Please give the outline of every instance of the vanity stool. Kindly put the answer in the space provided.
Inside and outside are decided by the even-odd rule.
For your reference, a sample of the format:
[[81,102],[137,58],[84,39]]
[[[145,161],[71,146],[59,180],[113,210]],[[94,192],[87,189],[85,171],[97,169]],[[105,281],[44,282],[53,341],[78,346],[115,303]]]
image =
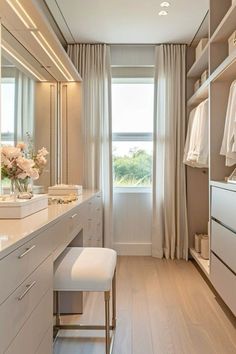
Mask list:
[[[116,329],[116,260],[117,256],[115,250],[104,248],[82,247],[68,247],[59,258],[55,261],[54,282],[54,290],[56,293],[56,329],[71,330],[79,330],[83,329],[88,330],[105,330],[106,354],[112,353],[113,335],[110,337],[110,331]],[[104,292],[105,308],[105,325],[84,325],[62,324],[60,323],[59,300],[59,291]],[[110,295],[112,291],[112,324],[110,324]]]

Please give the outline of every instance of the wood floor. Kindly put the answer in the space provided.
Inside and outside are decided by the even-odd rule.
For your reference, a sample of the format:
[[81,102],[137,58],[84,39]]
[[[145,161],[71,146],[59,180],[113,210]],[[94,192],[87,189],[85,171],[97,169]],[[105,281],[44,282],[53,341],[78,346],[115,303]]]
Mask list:
[[[118,321],[114,345],[113,354],[236,354],[236,320],[209,287],[192,262],[159,260],[149,257],[120,257],[118,262],[117,287],[117,301]],[[70,331],[66,333],[62,332],[56,342],[54,354],[104,354],[104,344],[103,339],[98,337],[91,339],[86,338],[86,333],[81,340],[77,338],[78,333]],[[75,316],[65,319],[65,321],[90,322],[94,319],[100,318],[100,324],[103,314],[103,296],[96,294],[87,298],[83,316]]]

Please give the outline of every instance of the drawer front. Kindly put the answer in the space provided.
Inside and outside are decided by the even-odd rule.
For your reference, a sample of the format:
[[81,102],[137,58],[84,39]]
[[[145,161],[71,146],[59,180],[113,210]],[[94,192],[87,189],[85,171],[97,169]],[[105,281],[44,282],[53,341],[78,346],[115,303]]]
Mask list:
[[52,326],[52,313],[53,309],[52,302],[52,289],[50,289],[44,296],[41,301],[35,309],[21,330],[17,335],[13,341],[5,352],[5,354],[33,354],[36,352],[45,336],[51,323]]
[[27,319],[38,304],[47,291],[52,288],[53,270],[53,264],[51,256],[39,266],[17,289],[0,307],[0,339],[1,347],[5,350],[9,345],[12,340],[16,335],[22,327]]
[[52,354],[53,352],[53,326],[50,326],[49,330],[48,331],[43,339],[43,340],[40,344],[40,345],[35,354]]
[[212,231],[211,244],[211,248],[218,257],[222,259],[224,263],[226,263],[236,274],[236,234],[232,232],[223,226],[213,220],[212,221]]
[[211,213],[212,217],[213,217],[232,229],[236,231],[236,220],[235,216],[236,204],[236,192],[230,191],[215,187],[212,187],[212,209]]
[[233,272],[231,272],[213,253],[211,256],[211,270],[210,277],[213,285],[224,301],[235,315],[236,315],[236,277]]
[[68,227],[67,222],[68,222],[68,218],[65,216],[64,218],[55,225],[54,226],[52,235],[53,249],[53,259],[55,260],[65,248],[67,245],[68,244],[67,239],[67,231]]
[[39,265],[41,263],[51,254],[52,250],[52,232],[50,227],[49,229],[44,231],[40,234],[4,258],[0,262],[0,304],[31,274]]
[[67,233],[68,241],[70,242],[76,237],[83,227],[83,212],[82,207],[78,206],[79,207],[74,208],[72,212],[69,214],[68,219],[68,224],[67,222],[68,228],[68,235]]

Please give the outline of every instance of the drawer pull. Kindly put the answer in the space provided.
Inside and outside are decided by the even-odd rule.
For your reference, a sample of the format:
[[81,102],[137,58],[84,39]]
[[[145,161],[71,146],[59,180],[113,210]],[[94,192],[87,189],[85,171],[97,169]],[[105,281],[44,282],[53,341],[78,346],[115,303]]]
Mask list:
[[79,214],[76,213],[72,215],[71,218],[72,219],[73,219]]
[[18,258],[21,259],[25,256],[37,246],[34,245],[30,247],[25,250],[25,252],[23,252],[20,256],[19,254]]
[[33,287],[34,285],[35,287],[36,281],[34,281],[30,284],[26,285],[26,290],[18,297],[18,301],[21,301],[26,295]]

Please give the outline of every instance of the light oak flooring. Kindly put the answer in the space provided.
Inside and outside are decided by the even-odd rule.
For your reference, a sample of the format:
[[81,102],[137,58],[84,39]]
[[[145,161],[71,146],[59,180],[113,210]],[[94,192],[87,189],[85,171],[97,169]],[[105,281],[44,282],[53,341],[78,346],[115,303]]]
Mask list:
[[[119,257],[117,277],[117,303],[118,321],[114,345],[113,354],[236,354],[236,320],[221,301],[212,291],[192,262],[159,260],[149,257]],[[75,331],[71,331],[66,333],[61,331],[60,336],[57,340],[54,349],[54,354],[104,354],[104,340],[98,336],[92,339],[86,338],[86,334],[79,340]],[[100,318],[100,324],[103,314],[103,296],[99,294],[90,295],[85,304],[84,310],[85,314],[81,316],[72,316],[64,321],[90,322]]]

